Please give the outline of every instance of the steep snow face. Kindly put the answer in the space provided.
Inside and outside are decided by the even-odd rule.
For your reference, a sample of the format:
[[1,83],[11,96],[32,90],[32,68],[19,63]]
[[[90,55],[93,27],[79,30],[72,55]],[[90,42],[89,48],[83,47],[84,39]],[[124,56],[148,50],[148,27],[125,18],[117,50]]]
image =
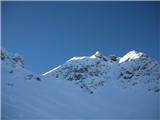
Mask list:
[[102,86],[106,85],[110,82],[115,82],[124,88],[135,86],[145,87],[145,89],[149,91],[153,91],[157,92],[160,91],[159,83],[160,79],[160,67],[159,63],[142,52],[132,51],[121,57],[117,57],[114,55],[107,57],[103,55],[99,52],[97,52],[93,55],[89,57],[86,56],[82,57],[74,57],[69,60],[62,65],[44,74],[43,75],[47,77],[48,76],[55,78],[63,79],[65,80],[72,81],[81,88],[85,91],[92,93],[98,88]]

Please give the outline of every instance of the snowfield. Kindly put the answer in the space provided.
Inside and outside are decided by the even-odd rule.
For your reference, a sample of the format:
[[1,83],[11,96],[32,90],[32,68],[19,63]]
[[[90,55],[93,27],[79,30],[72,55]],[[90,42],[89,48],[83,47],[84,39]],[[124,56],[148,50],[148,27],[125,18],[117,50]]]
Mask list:
[[1,50],[2,88],[2,119],[5,120],[69,120],[138,120],[160,120],[160,100],[160,84],[159,86],[160,78],[160,64],[155,60],[144,53],[135,51],[131,51],[122,57],[118,57],[114,55],[110,56],[105,56],[99,52],[96,52],[93,56],[74,57],[67,61],[63,64],[41,75],[34,74],[30,71],[25,69],[24,60],[20,55],[10,53],[3,49]]

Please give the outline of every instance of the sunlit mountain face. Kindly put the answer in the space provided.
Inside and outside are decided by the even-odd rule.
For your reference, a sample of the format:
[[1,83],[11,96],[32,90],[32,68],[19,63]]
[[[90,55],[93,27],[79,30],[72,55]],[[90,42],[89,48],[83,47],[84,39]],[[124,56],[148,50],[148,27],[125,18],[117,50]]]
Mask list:
[[76,57],[71,58],[63,64],[47,72],[42,75],[38,75],[26,69],[24,59],[18,54],[10,53],[3,49],[1,50],[2,88],[2,118],[7,120],[16,119],[26,119],[30,120],[35,119],[102,119],[147,119],[154,119],[158,120],[159,111],[158,110],[159,106],[158,102],[160,90],[160,64],[153,58],[144,53],[136,51],[131,51],[121,57],[114,55],[106,56],[98,51],[94,54],[90,56]]

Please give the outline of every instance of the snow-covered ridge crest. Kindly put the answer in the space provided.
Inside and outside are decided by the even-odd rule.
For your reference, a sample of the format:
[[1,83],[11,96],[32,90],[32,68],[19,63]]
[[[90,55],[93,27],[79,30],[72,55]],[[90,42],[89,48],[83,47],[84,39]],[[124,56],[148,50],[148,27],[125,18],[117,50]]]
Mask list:
[[90,58],[87,56],[79,57],[75,56],[73,57],[66,62],[75,61],[73,60],[77,61],[75,60],[81,60],[86,58]]
[[[1,60],[2,70],[6,72],[4,73],[10,75],[8,76],[12,76],[14,77],[13,79],[18,80],[19,78],[20,77],[23,81],[23,79],[28,80],[35,80],[39,81],[42,80],[40,75],[38,75],[26,69],[24,65],[24,58],[20,55],[17,53],[13,54],[15,53],[11,53],[7,51],[3,48],[2,50],[1,48]],[[13,82],[11,78],[11,80],[9,79],[7,79],[6,82],[8,82],[7,85],[9,84],[10,87],[10,83],[13,87],[14,83],[14,80]],[[3,74],[2,76],[4,76]]]
[[129,61],[140,58],[141,57],[144,55],[147,55],[145,54],[144,53],[133,50],[127,53],[127,54],[120,58],[120,59],[119,63],[123,63],[124,62]]
[[1,60],[7,62],[5,63],[16,65],[22,67],[24,67],[24,58],[20,55],[17,53],[14,54],[7,51],[3,48],[1,50]]
[[62,66],[58,66],[58,67],[53,68],[55,69],[50,70],[47,72],[42,74],[42,76],[44,76],[56,70]]
[[96,53],[90,56],[83,56],[81,57],[75,56],[67,61],[67,62],[77,60],[90,59],[102,58],[105,57],[101,52],[97,51]]

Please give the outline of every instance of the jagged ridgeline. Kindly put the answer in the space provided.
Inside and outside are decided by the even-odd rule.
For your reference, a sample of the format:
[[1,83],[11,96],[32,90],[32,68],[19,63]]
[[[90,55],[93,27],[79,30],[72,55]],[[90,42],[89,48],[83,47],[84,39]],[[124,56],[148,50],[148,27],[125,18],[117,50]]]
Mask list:
[[10,60],[10,64],[11,62],[14,66],[15,64],[19,65],[24,68],[24,58],[20,55],[16,53],[17,54],[12,54],[8,52],[4,49],[1,49],[1,60],[4,61],[8,61],[9,62]]
[[102,86],[107,85],[111,82],[116,82],[120,87],[121,85],[124,89],[125,88],[133,86],[141,86],[145,87],[148,91],[153,91],[157,92],[160,91],[159,83],[160,79],[160,64],[155,60],[151,58],[147,55],[145,53],[134,51],[132,51],[128,53],[122,57],[118,57],[115,55],[106,56],[101,53],[101,52],[97,51],[94,55],[87,57],[89,56],[79,57],[74,57],[69,60],[62,65],[61,65],[54,69],[42,75],[47,76],[51,76],[54,78],[72,81],[81,88],[85,91],[92,93],[98,88]]
[[[127,88],[136,86],[140,87],[144,87],[146,90],[151,91],[159,92],[160,90],[159,81],[160,83],[160,64],[154,59],[153,59],[146,54],[141,52],[133,51],[131,51],[122,57],[119,57],[115,55],[106,56],[101,53],[102,52],[97,51],[96,53],[91,56],[75,57],[72,58],[61,65],[48,72],[44,73],[42,77],[33,73],[29,71],[25,76],[25,80],[30,80],[34,79],[39,81],[43,79],[48,77],[51,79],[58,79],[62,80],[69,81],[77,86],[83,90],[83,91],[88,92],[92,94],[100,87],[109,85],[109,83],[115,83],[123,88]],[[14,72],[17,66],[22,68],[22,70],[26,70],[27,71],[24,67],[24,60],[22,56],[18,54],[12,54],[3,49],[1,49],[1,60],[10,65],[13,66],[8,72],[11,74]]]
[[[24,76],[25,80],[36,80],[40,81],[41,79],[41,77],[40,76],[35,74],[35,73],[30,72],[30,71],[25,69],[24,60],[24,58],[20,55],[16,53],[14,54],[9,52],[4,49],[1,49],[1,61],[5,63],[5,67],[9,67],[6,69],[8,69],[8,73],[13,74],[16,72],[17,75],[17,71],[22,70],[20,71],[25,71],[26,73]],[[13,87],[13,83],[11,83],[12,85]],[[10,83],[7,84],[10,85]]]

